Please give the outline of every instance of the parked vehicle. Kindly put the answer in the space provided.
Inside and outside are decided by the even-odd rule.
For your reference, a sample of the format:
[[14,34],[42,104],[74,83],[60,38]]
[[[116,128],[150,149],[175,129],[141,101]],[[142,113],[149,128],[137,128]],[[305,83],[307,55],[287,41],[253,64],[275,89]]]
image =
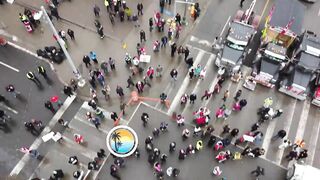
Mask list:
[[295,54],[295,58],[293,62],[294,69],[285,79],[280,82],[280,86],[279,91],[291,96],[300,100],[305,100],[310,93],[310,87],[316,78],[316,73],[315,75],[316,70],[320,68],[320,39],[316,37],[315,33],[309,32],[305,32],[300,46]]
[[287,176],[286,179],[289,180],[310,180],[319,179],[316,177],[320,177],[320,169],[318,169],[309,165],[299,164],[293,161],[291,161],[288,166]]
[[240,68],[242,64],[242,60],[246,57],[245,56],[246,49],[252,38],[256,33],[257,26],[260,19],[260,16],[255,15],[252,10],[256,1],[253,1],[250,7],[247,11],[238,10],[238,11],[230,25],[226,36],[223,42],[222,47],[222,51],[219,52],[215,62],[216,66],[221,67],[225,67],[230,71],[237,72]]
[[286,68],[284,68],[290,59],[292,53],[291,50],[297,45],[297,41],[298,37],[302,32],[302,22],[304,15],[305,8],[303,4],[302,4],[296,0],[276,0],[270,11],[268,16],[266,20],[265,27],[262,34],[261,41],[261,45],[256,57],[253,63],[254,64],[252,74],[255,78],[256,82],[270,88],[273,88],[279,77],[279,73]]

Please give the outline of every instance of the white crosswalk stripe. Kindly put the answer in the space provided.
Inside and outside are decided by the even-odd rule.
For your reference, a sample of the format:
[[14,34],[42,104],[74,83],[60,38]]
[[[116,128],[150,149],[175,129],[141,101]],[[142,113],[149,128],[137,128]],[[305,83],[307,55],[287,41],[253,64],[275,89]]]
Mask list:
[[[274,110],[282,108],[285,112],[278,118],[272,120],[261,127],[261,130],[264,134],[261,146],[267,151],[262,157],[280,166],[287,167],[287,162],[284,157],[289,150],[278,149],[281,140],[271,144],[271,139],[281,128],[287,132],[287,138],[294,142],[298,139],[306,139],[307,148],[309,153],[306,162],[311,165],[315,164],[315,159],[320,145],[317,144],[320,131],[320,112],[318,109],[316,114],[312,112],[316,107],[312,105],[311,106],[309,101],[302,102],[277,92],[277,90],[259,86],[255,91],[248,91],[241,87],[243,86],[244,79],[237,84],[234,83],[227,79],[223,86],[223,91],[228,89],[230,93],[230,99],[232,99],[236,91],[240,89],[247,92],[247,96],[242,98],[251,98],[254,102],[249,102],[243,113],[254,113],[255,115],[257,109],[262,106],[264,99],[271,96],[274,98],[274,103],[272,107]],[[220,92],[217,96],[220,97],[211,97],[207,100],[193,105],[187,104],[183,106],[179,106],[181,96],[185,93],[189,94],[189,93],[193,92],[197,94],[197,102],[201,97],[203,92],[208,89],[212,92],[218,80],[217,76],[217,72],[211,72],[210,76],[205,76],[205,80],[198,80],[191,84],[187,73],[187,75],[177,91],[173,91],[175,95],[167,114],[170,115],[174,112],[180,113],[187,117],[191,117],[193,112],[201,106],[206,107],[217,107],[222,100],[219,98],[224,94]],[[189,49],[198,50],[197,58],[195,64],[206,62],[207,58],[204,58],[203,53],[205,53],[198,48],[189,46]],[[211,54],[210,58],[206,63],[206,67],[210,66],[214,66],[214,59],[215,55]],[[245,123],[243,132],[249,129],[252,124]],[[245,68],[245,72],[242,74],[249,75],[251,71],[250,68]],[[232,106],[233,100],[227,100],[226,106],[228,107]],[[233,125],[234,122],[228,121],[230,122],[223,122],[223,124],[229,123],[233,127],[237,127],[237,123]],[[254,110],[254,112],[246,112],[246,109]],[[214,119],[213,121],[213,125],[218,125]],[[215,112],[215,109],[210,109],[211,112]],[[311,133],[311,137],[306,137]],[[318,163],[318,168],[320,168],[320,163]],[[239,115],[230,115],[234,117]],[[243,119],[241,122],[245,122]]]

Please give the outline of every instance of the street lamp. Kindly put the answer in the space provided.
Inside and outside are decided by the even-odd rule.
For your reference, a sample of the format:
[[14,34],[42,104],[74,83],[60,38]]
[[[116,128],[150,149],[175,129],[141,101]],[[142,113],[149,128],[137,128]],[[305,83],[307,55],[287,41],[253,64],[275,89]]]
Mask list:
[[42,6],[41,5],[41,9],[43,13],[45,19],[48,23],[50,27],[53,32],[54,36],[56,37],[59,44],[64,53],[69,64],[70,65],[73,72],[73,73],[78,81],[78,85],[79,87],[83,87],[85,85],[85,81],[82,77],[79,71],[76,67],[70,55],[65,47],[65,43],[59,35],[48,15],[44,7]]

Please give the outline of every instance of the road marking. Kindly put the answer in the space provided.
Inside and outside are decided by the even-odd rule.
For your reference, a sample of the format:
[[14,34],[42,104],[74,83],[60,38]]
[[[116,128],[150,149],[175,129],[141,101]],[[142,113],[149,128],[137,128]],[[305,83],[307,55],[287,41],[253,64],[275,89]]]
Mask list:
[[15,110],[9,107],[2,103],[0,103],[0,106],[14,113],[14,114],[18,114],[18,111]]
[[[209,68],[209,65],[210,67],[213,63],[212,62],[214,61],[215,57],[215,55],[211,55],[209,58],[209,59],[206,64],[205,67],[207,71],[206,70],[206,74]],[[198,79],[198,80],[193,91],[191,92],[197,94],[199,90],[200,86],[200,83],[204,81],[205,80]],[[180,114],[183,114],[185,110],[188,110],[188,107],[192,104],[188,103],[187,103],[183,110],[184,111]],[[197,97],[200,98],[202,97]],[[207,77],[206,75],[205,77]]]
[[[308,149],[309,158],[306,159],[306,163],[312,165],[314,161],[316,149],[317,143],[319,136],[320,127],[320,123],[319,119],[313,119],[315,120],[315,124],[313,126],[312,132],[311,134],[310,141]],[[320,116],[319,110],[317,110],[315,118]]]
[[[62,116],[63,114],[66,110],[71,104],[76,97],[75,95],[72,96],[67,98],[63,104],[55,114],[48,124],[41,133],[38,138],[34,141],[30,147],[30,149],[38,149],[38,148],[41,144],[43,142],[42,140],[42,136],[43,136],[50,132],[51,130],[57,122]],[[27,163],[29,161],[30,157],[28,154],[24,154],[24,155],[21,159],[16,165],[10,173],[9,177],[10,176],[18,175]]]
[[320,9],[319,7],[318,16],[320,16]]
[[300,116],[299,124],[297,130],[296,136],[294,140],[294,141],[298,139],[303,139],[303,137],[307,121],[309,111],[310,107],[310,103],[306,100],[305,100],[303,105],[303,109],[302,112]]
[[266,2],[262,12],[260,15],[260,17],[257,27],[259,27],[263,16],[265,12],[270,0],[266,0],[268,1]]
[[[169,107],[167,114],[169,115],[173,114],[172,113],[175,109],[179,102],[181,97],[186,90],[190,82],[189,76],[188,72],[187,74],[177,93],[172,102],[170,105],[170,109]],[[200,50],[195,60],[192,68],[195,68],[200,62],[205,53],[205,52]]]
[[230,20],[231,16],[229,16],[221,32],[220,33],[219,37],[221,37],[226,27]]
[[[266,159],[267,152],[270,144],[271,144],[271,139],[274,133],[274,132],[276,125],[277,119],[275,120],[271,120],[269,123],[265,133],[264,136],[263,142],[261,147],[265,150],[265,151],[264,155],[260,156],[265,159]],[[280,101],[277,101],[277,103],[275,107],[279,107]],[[284,99],[281,99],[281,103],[283,100]],[[283,97],[282,95],[281,97]]]
[[[284,121],[284,126],[283,131],[284,129],[287,133],[287,137],[288,135],[290,130],[290,126],[291,126],[295,110],[297,102],[296,98],[295,100],[294,98],[294,103],[292,107],[290,107],[289,113],[287,114],[289,114],[288,118],[285,118]],[[276,160],[274,161],[278,164],[281,164],[281,162],[284,152],[285,149],[279,149],[281,150],[277,151]]]
[[0,64],[14,71],[19,72],[20,72],[20,70],[9,65],[1,61],[0,60]]
[[[85,120],[81,118],[77,115],[75,115],[73,119],[80,121],[78,122],[82,122],[82,123],[87,125],[95,129],[96,129],[95,125],[91,122],[90,122],[87,120]],[[104,134],[108,134],[109,131],[105,129],[102,129],[100,125],[99,129],[96,130],[100,132],[101,130]]]

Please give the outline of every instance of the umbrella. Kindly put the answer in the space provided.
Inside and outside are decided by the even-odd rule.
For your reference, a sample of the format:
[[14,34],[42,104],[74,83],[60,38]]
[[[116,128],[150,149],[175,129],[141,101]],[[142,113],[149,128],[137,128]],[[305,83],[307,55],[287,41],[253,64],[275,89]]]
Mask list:
[[59,98],[58,96],[52,96],[50,99],[51,102],[54,103],[58,102]]

